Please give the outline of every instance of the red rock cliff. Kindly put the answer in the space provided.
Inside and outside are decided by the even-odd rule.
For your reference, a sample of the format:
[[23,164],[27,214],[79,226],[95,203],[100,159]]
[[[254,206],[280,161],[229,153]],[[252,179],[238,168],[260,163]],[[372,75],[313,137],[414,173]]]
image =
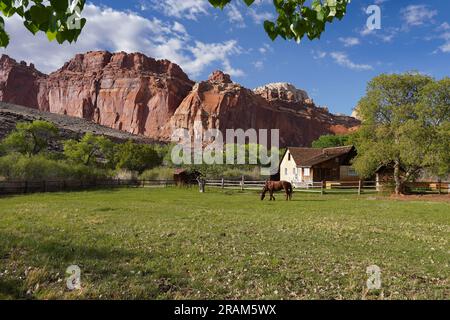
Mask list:
[[188,128],[193,135],[194,122],[201,123],[203,129],[220,129],[225,136],[225,129],[280,129],[280,146],[308,146],[316,139],[324,134],[339,134],[348,132],[354,127],[359,125],[359,121],[351,117],[331,115],[325,108],[316,107],[305,91],[299,90],[289,84],[282,83],[270,84],[252,91],[232,82],[229,76],[217,71],[210,76],[208,81],[197,83],[189,95],[185,98],[176,111],[164,132],[166,136],[176,128]]
[[343,133],[360,124],[358,120],[350,117],[332,115],[326,109],[316,107],[305,92],[290,85],[281,83],[268,85],[252,91],[232,82],[230,76],[218,71],[214,72],[207,81],[194,84],[178,65],[166,60],[156,60],[139,53],[112,53],[100,51],[77,55],[60,69],[48,76],[39,72],[31,65],[20,63],[4,55],[0,60],[0,100],[55,113],[81,117],[106,126],[165,141],[169,140],[173,129],[182,127],[193,130],[194,122],[198,119],[204,128],[217,128],[223,131],[230,128],[280,129],[281,145],[308,145],[320,135],[328,133]]

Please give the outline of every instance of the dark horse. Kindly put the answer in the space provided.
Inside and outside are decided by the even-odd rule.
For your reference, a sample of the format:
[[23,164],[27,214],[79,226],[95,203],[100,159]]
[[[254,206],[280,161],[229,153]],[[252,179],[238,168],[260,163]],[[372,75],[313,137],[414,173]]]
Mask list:
[[276,198],[272,195],[275,191],[279,191],[284,189],[286,196],[286,200],[291,200],[292,198],[293,189],[291,183],[290,183],[286,181],[266,181],[266,182],[261,194],[261,200],[264,200],[266,192],[269,192],[270,196],[270,201],[275,199]]

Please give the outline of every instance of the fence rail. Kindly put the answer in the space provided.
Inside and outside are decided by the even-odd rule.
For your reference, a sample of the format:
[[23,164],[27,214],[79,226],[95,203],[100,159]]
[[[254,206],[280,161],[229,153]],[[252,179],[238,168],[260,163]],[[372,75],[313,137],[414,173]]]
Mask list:
[[[375,193],[381,191],[387,188],[393,188],[393,185],[387,184],[382,185],[374,181],[322,181],[320,182],[301,182],[293,183],[294,188],[293,192],[307,192],[324,194],[327,193],[356,193],[360,194],[365,193]],[[264,185],[266,181],[256,181],[252,180],[248,181],[244,179],[236,180],[217,179],[213,180],[205,180],[205,186],[234,189],[248,190],[261,189]],[[413,192],[442,193],[450,193],[450,182],[412,182],[405,185]]]
[[[54,192],[83,190],[97,188],[137,187],[164,187],[176,185],[178,183],[173,180],[135,180],[108,179],[104,180],[63,180],[31,181],[0,181],[0,195],[23,194],[41,192]],[[384,184],[382,186],[374,181],[323,181],[321,182],[310,182],[294,183],[294,192],[307,192],[324,194],[341,193],[372,193],[384,190],[386,187],[393,188],[393,186]],[[204,186],[226,189],[255,190],[261,190],[266,181],[258,180],[247,180],[243,179],[218,179],[204,180],[204,185],[199,187],[204,191]],[[450,193],[450,182],[417,182],[405,184],[410,192],[427,193]],[[197,181],[191,181],[190,185],[197,184]]]
[[171,180],[134,180],[112,179],[108,179],[104,180],[57,180],[35,181],[0,181],[0,195],[21,194],[43,192],[51,192],[70,191],[83,190],[95,188],[106,188],[129,187],[163,187],[173,185],[175,185],[175,181]]

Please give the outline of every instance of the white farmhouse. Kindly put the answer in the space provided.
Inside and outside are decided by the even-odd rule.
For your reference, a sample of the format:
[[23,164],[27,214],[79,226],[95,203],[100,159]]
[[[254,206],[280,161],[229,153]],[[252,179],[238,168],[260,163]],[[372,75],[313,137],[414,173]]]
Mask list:
[[309,184],[313,182],[330,181],[355,181],[359,180],[359,176],[350,164],[351,160],[356,156],[356,149],[352,146],[343,146],[345,147],[323,148],[288,147],[282,159],[280,166],[280,180],[284,180],[292,183],[295,185],[299,185]]

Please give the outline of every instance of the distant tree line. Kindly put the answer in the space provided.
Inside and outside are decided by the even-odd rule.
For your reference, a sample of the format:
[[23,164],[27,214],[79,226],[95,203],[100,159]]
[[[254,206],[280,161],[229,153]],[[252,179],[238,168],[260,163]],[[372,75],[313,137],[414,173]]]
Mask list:
[[[231,165],[225,164],[228,156],[232,151],[236,163],[238,145],[226,145],[222,154],[224,164],[206,165],[189,165],[175,166],[171,160],[172,144],[139,144],[129,140],[123,143],[116,143],[104,136],[87,133],[78,140],[72,139],[59,142],[59,129],[50,122],[38,120],[31,122],[18,123],[13,131],[0,142],[0,179],[16,180],[83,179],[118,178],[132,179],[136,178],[149,179],[173,179],[173,169],[177,167],[201,172],[205,177],[212,178],[238,178],[244,176],[250,179],[260,179],[260,162],[251,162],[252,152],[258,154],[261,146],[250,144],[244,145],[245,155],[245,164],[239,164]],[[51,151],[54,140],[63,145],[63,151]],[[281,150],[280,155],[285,151]]]
[[3,139],[0,145],[0,176],[9,180],[18,179],[27,179],[31,180],[44,179],[84,179],[105,178],[114,176],[118,171],[123,170],[139,173],[163,164],[164,157],[168,150],[168,146],[159,145],[137,144],[130,140],[124,143],[115,143],[103,136],[97,136],[87,132],[80,140],[69,140],[63,141],[63,152],[50,151],[49,146],[51,142],[58,139],[58,128],[53,124],[45,121],[38,120],[28,123],[18,123],[13,131]]

